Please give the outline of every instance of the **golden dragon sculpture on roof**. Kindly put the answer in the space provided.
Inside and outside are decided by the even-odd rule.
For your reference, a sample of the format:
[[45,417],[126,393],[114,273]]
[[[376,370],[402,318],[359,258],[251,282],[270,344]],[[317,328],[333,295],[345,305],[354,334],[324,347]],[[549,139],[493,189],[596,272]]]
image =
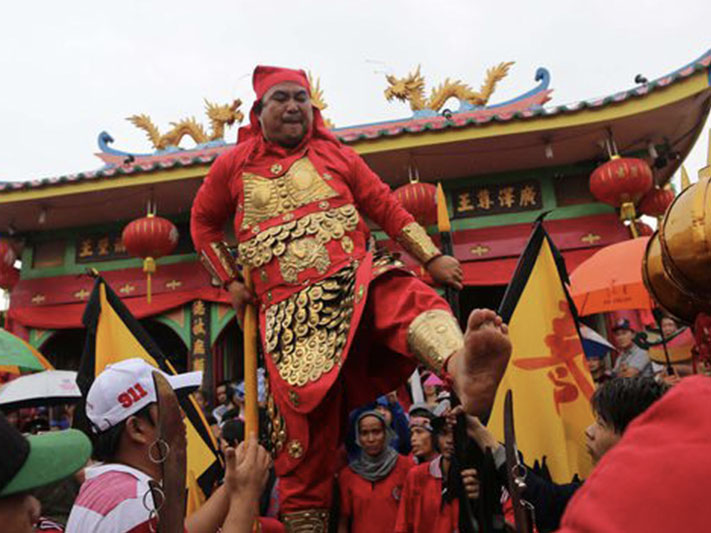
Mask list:
[[487,104],[497,85],[507,74],[514,62],[503,62],[487,70],[486,77],[479,91],[475,91],[468,85],[459,80],[452,80],[448,78],[438,86],[433,89],[429,98],[425,98],[425,80],[420,71],[420,67],[403,78],[398,78],[392,75],[385,75],[389,86],[385,91],[385,96],[388,101],[395,99],[405,102],[409,102],[411,109],[415,112],[426,110],[438,112],[443,107],[447,100],[453,97],[474,107],[481,107]]
[[198,145],[213,141],[224,139],[226,126],[232,126],[235,122],[240,123],[244,120],[244,115],[239,109],[242,103],[240,99],[235,99],[232,104],[217,105],[205,100],[205,106],[206,114],[210,121],[210,133],[206,132],[202,124],[198,123],[194,117],[182,119],[178,122],[170,122],[172,128],[163,135],[148,115],[142,114],[134,115],[126,119],[138,128],[144,130],[156,150],[164,150],[171,147],[177,148],[184,137],[189,135]]
[[[308,75],[308,79],[311,90],[311,104],[322,112],[329,106],[325,101],[323,89],[320,86],[320,78],[314,78],[309,70]],[[329,119],[324,117],[324,123],[329,128],[334,128],[335,126],[333,122]]]

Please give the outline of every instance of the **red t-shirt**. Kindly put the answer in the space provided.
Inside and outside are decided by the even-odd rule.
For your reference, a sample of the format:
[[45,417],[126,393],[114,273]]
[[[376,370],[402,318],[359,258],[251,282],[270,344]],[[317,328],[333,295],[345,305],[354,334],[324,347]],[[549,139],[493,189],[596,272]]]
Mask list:
[[418,465],[410,470],[407,476],[403,491],[403,495],[399,507],[395,529],[395,533],[452,533],[458,531],[458,504],[457,499],[442,506],[442,473],[440,465],[441,456],[430,462]]
[[339,482],[341,498],[341,514],[350,518],[350,533],[393,533],[404,482],[408,472],[412,467],[411,461],[403,456],[399,456],[395,465],[390,473],[386,478],[373,483],[364,479],[348,467],[342,469],[339,476]]

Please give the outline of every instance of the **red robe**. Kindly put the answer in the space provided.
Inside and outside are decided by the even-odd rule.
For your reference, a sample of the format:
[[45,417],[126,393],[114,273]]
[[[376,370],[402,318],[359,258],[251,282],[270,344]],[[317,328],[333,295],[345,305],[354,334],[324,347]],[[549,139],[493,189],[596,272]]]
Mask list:
[[[268,406],[276,452],[275,467],[280,478],[281,510],[328,506],[335,465],[333,458],[342,438],[341,428],[348,410],[400,386],[415,367],[407,329],[416,317],[437,308],[453,322],[447,303],[418,279],[384,259],[375,258],[369,244],[370,232],[363,215],[377,223],[391,238],[399,240],[424,262],[440,253],[380,179],[351,148],[342,146],[324,126],[319,111],[314,109],[314,127],[296,148],[287,149],[265,141],[253,108],[250,125],[240,130],[239,144],[216,160],[197,194],[191,212],[191,230],[194,244],[214,275],[224,284],[237,276],[220,246],[226,222],[233,217],[239,262],[249,266],[259,306],[259,327],[271,391]],[[266,91],[254,76],[258,94]]]
[[392,533],[394,529],[398,511],[398,506],[402,497],[403,487],[407,475],[412,466],[412,462],[404,456],[399,456],[393,469],[387,477],[376,482],[368,481],[356,473],[347,466],[341,470],[339,477],[340,499],[341,503],[340,514],[349,518],[351,533]]
[[437,457],[433,461],[416,466],[409,471],[405,484],[394,533],[452,533],[458,531],[458,523],[459,505],[456,499],[442,505],[442,471],[440,465],[441,457]]

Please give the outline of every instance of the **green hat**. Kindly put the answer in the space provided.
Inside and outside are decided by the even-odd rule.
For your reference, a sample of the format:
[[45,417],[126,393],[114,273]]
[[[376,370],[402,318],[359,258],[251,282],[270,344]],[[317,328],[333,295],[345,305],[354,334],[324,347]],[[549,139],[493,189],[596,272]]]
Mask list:
[[4,416],[0,415],[0,477],[0,498],[40,487],[65,478],[84,467],[91,453],[91,442],[82,432],[72,429],[25,437],[6,420]]

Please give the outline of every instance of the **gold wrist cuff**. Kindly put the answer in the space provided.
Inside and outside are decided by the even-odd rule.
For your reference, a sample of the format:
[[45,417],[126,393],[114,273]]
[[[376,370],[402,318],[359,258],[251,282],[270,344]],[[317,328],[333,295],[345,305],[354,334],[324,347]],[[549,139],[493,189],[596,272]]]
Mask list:
[[409,223],[402,229],[398,238],[398,242],[403,246],[406,251],[422,263],[423,265],[432,259],[441,255],[442,253],[427,234],[424,228],[416,222]]
[[214,259],[204,252],[200,256],[200,260],[204,267],[206,268],[213,278],[219,279],[222,285],[235,279],[241,279],[241,275],[237,267],[237,264],[226,243],[222,242],[213,242],[208,245],[214,254],[220,266],[224,272],[224,274],[221,273],[219,268],[213,263]]
[[450,312],[440,309],[423,312],[415,318],[409,326],[407,339],[409,347],[417,359],[439,374],[444,370],[444,366],[448,357],[464,346],[463,334],[458,323]]

